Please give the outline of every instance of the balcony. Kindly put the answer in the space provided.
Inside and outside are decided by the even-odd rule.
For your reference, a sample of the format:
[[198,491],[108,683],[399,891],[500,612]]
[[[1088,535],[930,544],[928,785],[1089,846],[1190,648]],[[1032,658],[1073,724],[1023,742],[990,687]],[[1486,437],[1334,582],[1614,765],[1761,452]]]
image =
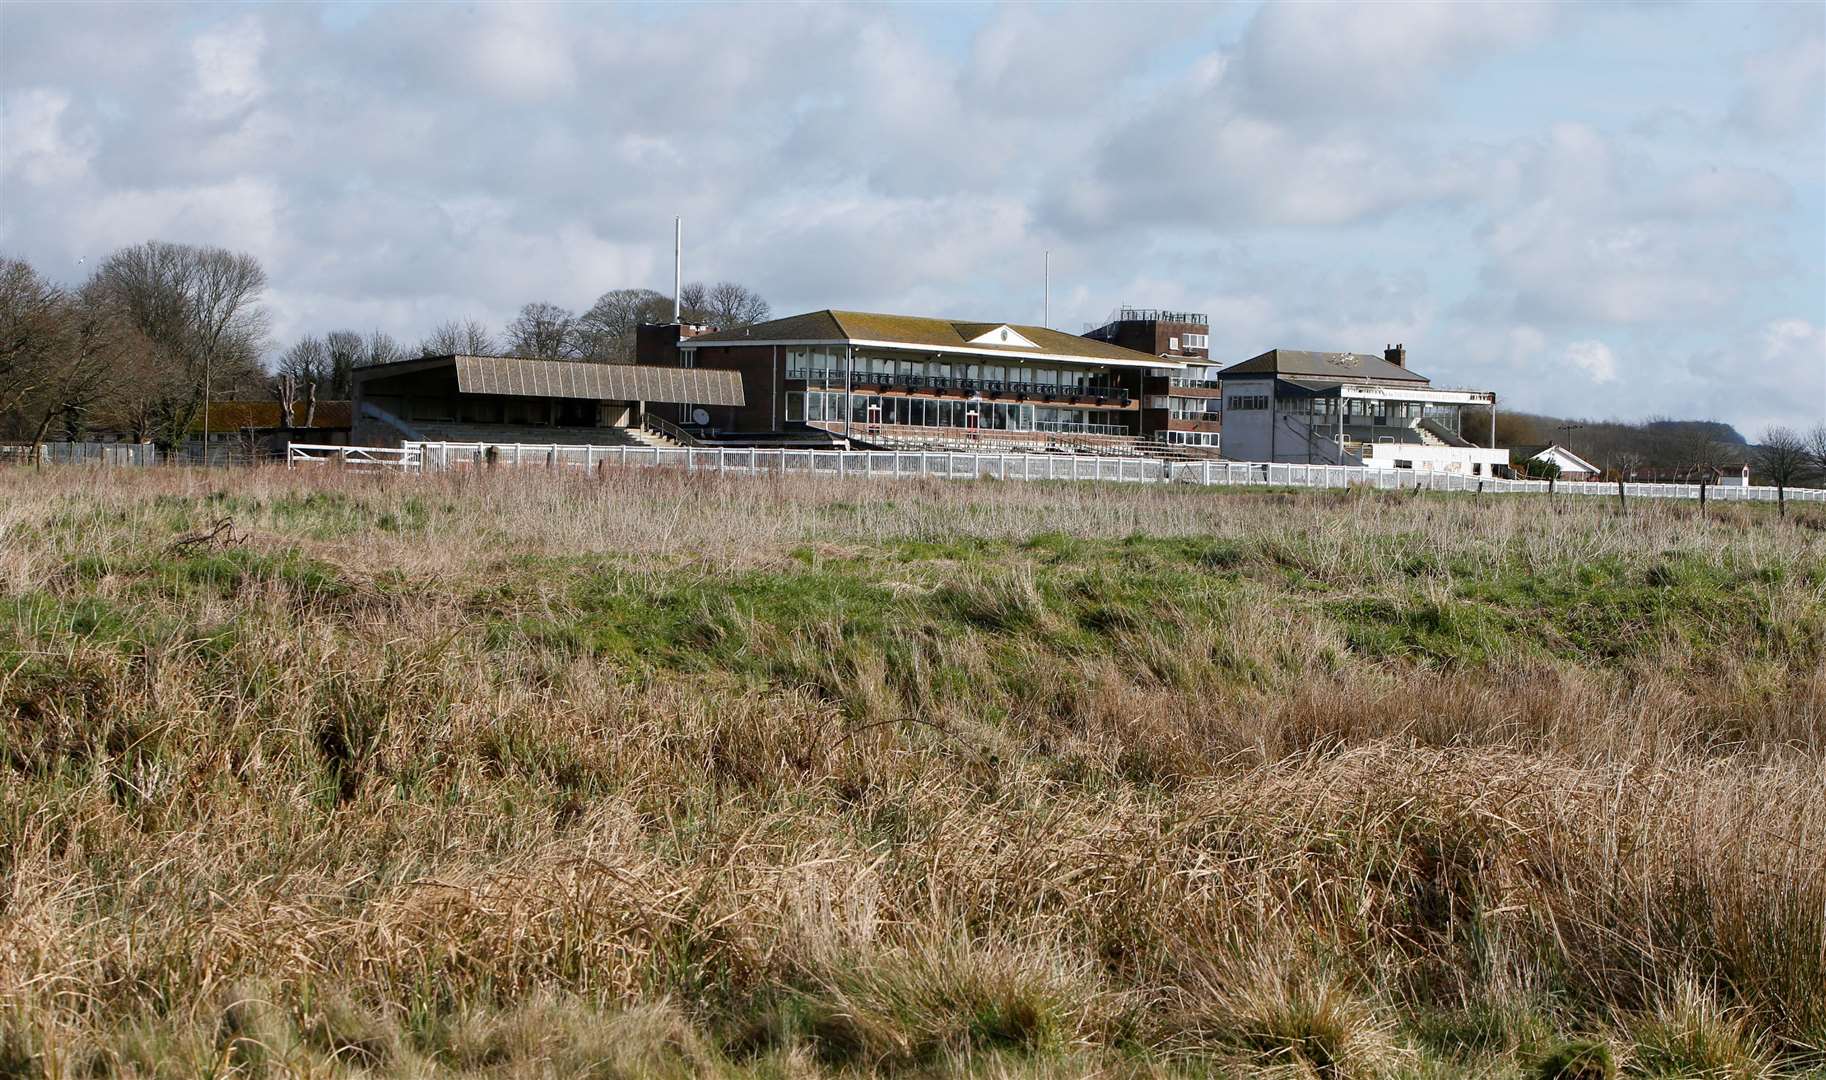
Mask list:
[[[1127,406],[1131,399],[1127,389],[1111,386],[1093,386],[1077,387],[1049,385],[1017,380],[993,380],[923,375],[856,372],[852,377],[852,389],[893,390],[914,393],[927,393],[941,396],[952,392],[964,397],[979,396],[988,399],[1106,405],[1117,407]],[[843,371],[830,369],[793,369],[787,371],[786,377],[829,386],[842,386],[845,376]]]

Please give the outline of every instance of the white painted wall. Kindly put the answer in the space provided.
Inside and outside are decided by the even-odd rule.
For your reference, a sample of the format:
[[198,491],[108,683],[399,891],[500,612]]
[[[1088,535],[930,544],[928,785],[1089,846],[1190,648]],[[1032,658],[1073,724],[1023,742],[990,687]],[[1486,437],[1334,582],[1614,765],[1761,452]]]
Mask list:
[[[1476,447],[1440,447],[1418,444],[1375,444],[1364,447],[1364,465],[1369,467],[1395,469],[1397,460],[1409,462],[1414,470],[1492,476],[1496,465],[1509,465],[1509,452],[1504,448],[1491,449]],[[1474,466],[1482,466],[1481,470],[1474,470]]]

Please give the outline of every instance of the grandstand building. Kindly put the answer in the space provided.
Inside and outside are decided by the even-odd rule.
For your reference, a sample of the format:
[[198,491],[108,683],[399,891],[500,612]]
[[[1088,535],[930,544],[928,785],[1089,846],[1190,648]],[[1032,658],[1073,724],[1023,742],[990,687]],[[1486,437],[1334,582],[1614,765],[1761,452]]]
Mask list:
[[893,448],[1056,448],[1084,452],[1132,450],[1147,430],[1143,414],[1144,380],[1184,369],[1186,361],[1037,326],[831,310],[821,310],[735,329],[660,340],[654,335],[640,363],[677,363],[688,369],[737,373],[744,397],[738,404],[686,403],[678,418],[722,439],[749,438],[795,429],[821,432],[851,445]]
[[419,358],[355,369],[353,376],[353,443],[371,446],[398,445],[406,441],[489,442],[539,444],[638,445],[671,444],[670,437],[649,424],[649,410],[688,403],[740,409],[744,401],[741,379],[727,371],[692,371],[628,365],[515,357],[446,355]]
[[1223,411],[1223,457],[1234,460],[1282,463],[1347,465],[1493,476],[1509,468],[1509,451],[1475,444],[1464,429],[1465,409],[1488,410],[1490,442],[1494,442],[1496,395],[1488,391],[1433,388],[1429,379],[1407,368],[1405,346],[1391,346],[1383,356],[1274,349],[1217,372]]

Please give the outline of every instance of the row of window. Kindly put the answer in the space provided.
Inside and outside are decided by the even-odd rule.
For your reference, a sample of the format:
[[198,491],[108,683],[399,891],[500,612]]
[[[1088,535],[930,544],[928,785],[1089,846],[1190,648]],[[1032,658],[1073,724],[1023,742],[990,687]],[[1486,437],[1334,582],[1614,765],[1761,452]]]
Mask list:
[[786,419],[822,422],[843,421],[845,396],[851,399],[849,418],[852,423],[937,427],[978,428],[985,430],[1126,433],[1129,428],[1121,423],[1122,414],[1096,410],[1065,409],[1010,402],[972,401],[815,392],[788,395]]
[[1268,408],[1270,399],[1269,395],[1238,395],[1228,399],[1228,408],[1234,410],[1264,410]]
[[[1083,390],[1108,383],[1109,373],[1099,368],[1081,367],[1055,367],[1021,363],[990,363],[928,359],[898,356],[867,355],[858,353],[854,359],[854,377],[859,379],[869,375],[972,380]],[[788,348],[786,359],[786,378],[839,382],[844,379],[848,360],[842,350],[823,348]]]

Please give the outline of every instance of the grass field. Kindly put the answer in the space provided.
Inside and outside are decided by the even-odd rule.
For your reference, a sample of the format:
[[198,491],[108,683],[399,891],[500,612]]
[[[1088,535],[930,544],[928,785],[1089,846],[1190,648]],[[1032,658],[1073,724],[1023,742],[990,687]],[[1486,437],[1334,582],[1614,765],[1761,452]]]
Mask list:
[[587,481],[514,474],[421,477],[7,469],[0,481],[0,1076],[1231,1076],[1760,1076],[1826,1070],[1826,520],[1820,511],[1604,502],[1093,485],[739,479],[640,471]]

